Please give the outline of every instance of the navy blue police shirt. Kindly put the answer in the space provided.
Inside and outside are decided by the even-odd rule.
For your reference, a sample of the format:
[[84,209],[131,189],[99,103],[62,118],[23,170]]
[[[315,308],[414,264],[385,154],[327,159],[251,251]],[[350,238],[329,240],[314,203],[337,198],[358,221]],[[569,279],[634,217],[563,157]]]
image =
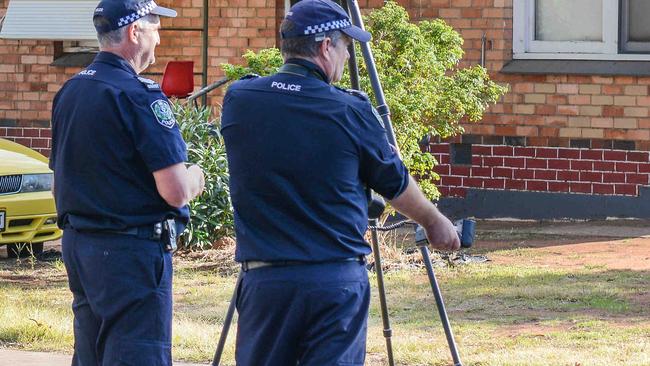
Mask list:
[[55,176],[55,196],[59,227],[70,226],[78,230],[120,230],[132,227],[148,225],[173,216],[186,225],[189,218],[188,207],[177,209],[167,204],[157,191],[153,172],[187,160],[187,150],[167,99],[163,94],[158,84],[148,79],[139,77],[127,61],[117,55],[107,52],[100,52],[91,65],[66,82],[54,98],[52,117],[52,147],[50,166]]
[[291,59],[274,76],[245,78],[232,84],[224,97],[221,131],[225,141],[229,165],[231,197],[234,209],[237,244],[236,261],[263,260],[328,261],[369,254],[371,250],[363,238],[368,223],[366,185],[388,199],[395,198],[407,188],[409,176],[407,170],[388,141],[386,131],[367,97],[336,88],[325,81],[326,76],[314,64],[301,60]]

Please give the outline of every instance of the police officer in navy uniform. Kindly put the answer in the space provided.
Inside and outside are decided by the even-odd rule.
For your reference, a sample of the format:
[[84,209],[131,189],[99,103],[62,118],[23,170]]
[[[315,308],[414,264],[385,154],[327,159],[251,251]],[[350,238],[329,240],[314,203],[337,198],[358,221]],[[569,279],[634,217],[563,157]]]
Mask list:
[[59,226],[64,229],[63,256],[73,297],[75,349],[72,365],[113,365],[171,366],[172,276],[171,256],[177,234],[183,230],[189,219],[188,202],[203,190],[204,176],[199,166],[186,167],[187,151],[168,101],[157,83],[137,75],[155,61],[154,50],[159,43],[160,16],[175,17],[176,11],[158,6],[153,0],[103,0],[98,4],[93,18],[101,50],[91,65],[66,82],[54,99],[52,118],[53,133],[50,165],[55,175],[55,194]]
[[236,358],[238,366],[322,365],[363,365],[365,357],[366,324],[370,295],[364,258],[371,250],[364,238],[368,220],[366,187],[371,188],[389,200],[393,207],[424,226],[429,240],[439,249],[456,250],[460,244],[452,224],[423,195],[388,141],[386,131],[366,96],[359,93],[340,89],[330,84],[340,80],[349,55],[347,47],[353,38],[361,42],[370,41],[370,34],[351,24],[349,17],[340,6],[329,0],[302,0],[290,9],[281,26],[281,48],[285,63],[277,74],[267,77],[249,76],[231,85],[224,99],[222,115],[222,129],[228,157],[237,242],[236,260],[242,263],[243,275],[237,299],[239,313]]

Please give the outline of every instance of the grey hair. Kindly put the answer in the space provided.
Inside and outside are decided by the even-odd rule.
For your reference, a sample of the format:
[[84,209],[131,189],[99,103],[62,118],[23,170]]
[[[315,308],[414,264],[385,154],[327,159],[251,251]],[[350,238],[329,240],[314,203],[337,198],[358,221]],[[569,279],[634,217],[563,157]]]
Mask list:
[[[310,35],[308,36],[304,36],[281,39],[281,53],[285,59],[297,57],[314,57],[318,56],[322,40],[316,42],[315,35]],[[339,30],[332,30],[324,33],[324,38],[330,38],[333,46],[336,46],[339,40],[343,37],[343,33]],[[292,21],[285,19],[281,25],[281,33],[284,34],[296,26]]]
[[[104,48],[115,46],[119,44],[124,40],[128,27],[125,26],[112,31],[101,33],[97,32],[97,38],[101,47]],[[160,20],[158,15],[149,14],[135,21],[139,26],[144,27],[154,24],[158,24]],[[101,16],[97,16],[93,18],[94,26],[100,28],[110,25],[110,21],[105,17]]]

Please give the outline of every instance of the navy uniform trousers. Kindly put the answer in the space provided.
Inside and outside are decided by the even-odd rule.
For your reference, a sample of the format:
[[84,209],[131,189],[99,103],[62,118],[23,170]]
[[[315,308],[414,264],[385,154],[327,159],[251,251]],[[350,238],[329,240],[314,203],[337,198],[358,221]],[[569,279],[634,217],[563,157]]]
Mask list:
[[75,346],[72,366],[171,366],[172,276],[171,253],[165,252],[161,242],[126,235],[98,233],[84,233],[65,228],[62,242],[64,263],[68,273],[69,285],[74,297],[73,302]]
[[364,365],[368,309],[370,298],[367,271],[363,262],[335,262],[316,264],[257,268],[244,272],[237,299],[238,321],[236,360],[238,366],[289,366]]

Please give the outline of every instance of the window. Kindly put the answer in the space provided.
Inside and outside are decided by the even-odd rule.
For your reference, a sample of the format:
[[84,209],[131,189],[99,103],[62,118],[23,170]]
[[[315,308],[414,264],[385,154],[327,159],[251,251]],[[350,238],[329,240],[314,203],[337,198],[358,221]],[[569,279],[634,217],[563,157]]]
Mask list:
[[650,1],[646,0],[623,0],[621,6],[621,13],[627,15],[621,18],[621,48],[623,52],[638,53],[650,53],[650,24],[647,17],[650,13]]
[[51,65],[53,66],[70,67],[84,67],[89,65],[94,59],[99,50],[97,39],[93,41],[54,41],[54,59]]
[[650,0],[514,0],[513,5],[513,58],[518,59],[575,59],[598,60],[650,60],[650,25],[646,18],[650,11]]

